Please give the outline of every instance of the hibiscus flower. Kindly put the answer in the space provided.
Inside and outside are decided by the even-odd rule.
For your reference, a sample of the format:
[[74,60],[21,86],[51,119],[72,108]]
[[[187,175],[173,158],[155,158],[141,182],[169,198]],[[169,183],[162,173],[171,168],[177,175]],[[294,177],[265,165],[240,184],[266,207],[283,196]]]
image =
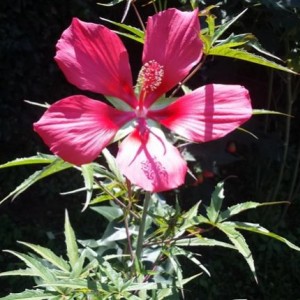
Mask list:
[[190,12],[182,12],[176,9],[169,9],[148,18],[142,60],[143,64],[137,80],[136,93],[134,91],[130,66],[127,52],[119,37],[105,26],[83,22],[75,17],[70,26],[63,33],[57,45],[56,61],[69,82],[81,89],[105,95],[114,107],[82,95],[72,96],[62,99],[50,106],[38,122],[34,124],[34,129],[49,147],[52,152],[66,161],[76,165],[86,164],[95,160],[106,146],[119,138],[118,134],[127,128],[127,135],[121,143],[116,158],[120,171],[133,183],[147,191],[158,192],[175,188],[183,184],[187,170],[187,165],[177,148],[167,140],[162,130],[161,125],[186,139],[195,142],[205,142],[219,138],[231,132],[250,118],[252,110],[248,91],[243,86],[211,84],[197,89],[175,100],[165,99],[164,95],[182,81],[200,60],[202,55],[202,43],[199,37],[200,28],[197,10]]

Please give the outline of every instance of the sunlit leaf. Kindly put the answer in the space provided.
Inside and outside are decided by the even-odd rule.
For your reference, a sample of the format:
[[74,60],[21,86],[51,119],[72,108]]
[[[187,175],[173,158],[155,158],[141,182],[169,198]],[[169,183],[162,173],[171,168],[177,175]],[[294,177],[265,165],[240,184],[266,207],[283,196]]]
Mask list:
[[86,200],[84,206],[82,210],[83,211],[89,206],[92,196],[93,192],[94,174],[93,164],[86,164],[81,166],[82,175],[84,179],[84,182],[86,190]]
[[236,248],[246,261],[256,281],[257,281],[257,279],[254,262],[252,254],[245,239],[241,233],[235,229],[235,228],[234,224],[227,222],[223,222],[225,223],[219,223],[216,225],[222,232],[226,234],[226,235]]
[[223,56],[255,63],[261,65],[279,70],[292,73],[297,75],[297,73],[290,69],[286,67],[269,60],[263,57],[246,51],[246,50],[230,48],[220,46],[220,47],[217,46],[215,47],[210,48],[209,53],[206,54],[208,55],[212,55]]
[[56,160],[57,158],[56,156],[48,155],[42,155],[38,154],[38,155],[25,158],[18,158],[14,160],[1,165],[0,164],[0,169],[10,167],[20,166],[24,165],[41,164],[49,164]]
[[227,248],[236,250],[236,248],[231,244],[225,242],[214,240],[215,239],[206,238],[200,237],[202,238],[194,237],[192,238],[190,238],[180,239],[175,242],[175,245],[180,246],[198,246],[213,247],[215,246]]
[[223,201],[224,197],[224,182],[219,182],[215,188],[214,192],[212,194],[211,201],[210,205],[206,208],[207,216],[210,221],[214,223],[217,222],[217,221],[220,211]]
[[46,282],[55,282],[55,278],[54,276],[47,267],[44,266],[39,260],[34,258],[30,256],[29,255],[14,251],[8,250],[4,250],[4,251],[12,254],[17,257],[25,263],[27,267],[31,269],[37,276],[41,278]]
[[70,223],[68,213],[66,210],[65,215],[65,223],[64,227],[65,233],[65,239],[67,251],[67,255],[69,259],[71,265],[73,269],[76,263],[79,258],[78,253],[78,248],[74,231]]
[[289,247],[295,250],[300,251],[300,247],[292,243],[285,238],[280,236],[276,234],[271,232],[265,228],[258,224],[245,222],[225,222],[239,229],[244,230],[250,231],[252,232],[261,234],[275,239],[285,244]]
[[41,290],[25,290],[24,292],[18,293],[13,293],[7,296],[3,297],[0,298],[0,300],[50,300],[56,298],[57,296],[52,293],[43,291]]
[[219,26],[214,32],[212,39],[212,45],[216,42],[223,33],[234,23],[248,10],[246,9],[245,9],[238,15],[229,21]]
[[54,252],[47,248],[29,243],[23,242],[18,242],[21,244],[26,246],[30,248],[42,257],[48,261],[61,270],[66,271],[66,273],[70,269],[68,264],[65,260],[60,257],[57,256]]
[[286,204],[289,202],[269,202],[261,203],[249,201],[248,202],[240,203],[229,207],[225,210],[220,213],[219,217],[219,221],[222,221],[227,219],[242,212],[247,210],[252,209],[263,206],[276,205],[282,204]]
[[38,181],[46,177],[56,173],[67,169],[72,167],[72,165],[60,159],[56,158],[52,163],[40,170],[34,173],[24,181],[14,190],[2,200],[1,199],[0,204],[11,197],[14,199],[19,195],[26,190],[32,185]]

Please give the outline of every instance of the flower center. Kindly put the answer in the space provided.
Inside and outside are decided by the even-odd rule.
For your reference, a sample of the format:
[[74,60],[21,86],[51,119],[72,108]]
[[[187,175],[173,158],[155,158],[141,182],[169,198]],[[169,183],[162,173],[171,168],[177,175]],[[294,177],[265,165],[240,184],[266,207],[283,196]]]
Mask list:
[[156,89],[158,88],[162,81],[164,74],[163,66],[162,66],[154,60],[150,60],[143,65],[139,73],[137,83],[140,85],[143,92],[152,92]]

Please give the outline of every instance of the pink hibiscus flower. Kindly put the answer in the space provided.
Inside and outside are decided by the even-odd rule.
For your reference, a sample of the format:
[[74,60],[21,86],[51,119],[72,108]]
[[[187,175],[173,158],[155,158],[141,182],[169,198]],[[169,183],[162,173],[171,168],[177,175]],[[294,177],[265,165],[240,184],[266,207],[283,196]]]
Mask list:
[[34,129],[54,153],[66,161],[78,165],[89,163],[96,159],[105,147],[118,138],[121,129],[127,128],[127,135],[120,145],[116,160],[121,172],[133,183],[148,191],[157,192],[175,188],[183,184],[187,170],[187,166],[178,149],[168,142],[159,125],[162,125],[192,142],[204,142],[220,138],[235,129],[251,117],[252,111],[248,91],[242,86],[209,84],[171,102],[162,98],[164,94],[178,84],[200,60],[202,53],[202,43],[199,37],[200,27],[196,9],[192,12],[182,12],[175,9],[169,9],[148,18],[145,41],[142,60],[143,64],[137,80],[138,94],[134,92],[128,55],[124,45],[116,34],[104,26],[80,21],[74,18],[70,27],[65,30],[57,44],[57,52],[55,59],[69,82],[80,88],[105,95],[115,108],[102,102],[80,95],[70,96],[51,105],[38,122],[34,124]]

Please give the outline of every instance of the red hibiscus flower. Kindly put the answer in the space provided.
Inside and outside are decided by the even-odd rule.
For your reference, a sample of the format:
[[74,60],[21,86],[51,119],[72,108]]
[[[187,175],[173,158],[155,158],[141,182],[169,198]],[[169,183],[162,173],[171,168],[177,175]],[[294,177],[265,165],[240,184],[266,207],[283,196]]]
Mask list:
[[137,79],[138,95],[134,91],[127,51],[117,35],[104,26],[90,23],[86,23],[74,18],[70,27],[65,30],[57,44],[57,52],[55,59],[68,81],[81,89],[103,94],[115,107],[81,95],[70,96],[51,105],[38,122],[34,124],[34,129],[54,153],[66,161],[78,165],[92,162],[108,144],[119,138],[118,134],[126,128],[127,135],[120,145],[116,159],[121,172],[133,183],[148,191],[157,192],[179,187],[183,182],[187,171],[187,166],[178,149],[168,142],[159,125],[162,125],[192,142],[204,142],[220,138],[235,129],[250,118],[252,111],[248,91],[242,86],[209,84],[171,102],[161,97],[185,78],[190,71],[200,60],[202,53],[202,43],[199,37],[200,28],[196,9],[192,12],[181,12],[175,9],[169,9],[148,18],[142,61],[143,65]]

